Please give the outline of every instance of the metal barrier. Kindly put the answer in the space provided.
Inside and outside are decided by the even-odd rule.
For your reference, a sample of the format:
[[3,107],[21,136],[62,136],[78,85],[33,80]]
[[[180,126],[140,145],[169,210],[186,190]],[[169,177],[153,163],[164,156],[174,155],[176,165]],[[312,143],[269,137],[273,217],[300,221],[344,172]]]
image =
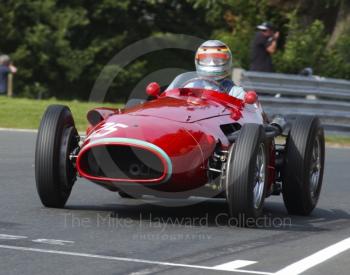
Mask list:
[[309,77],[304,76],[283,74],[271,73],[266,73],[242,71],[238,80],[239,84],[247,90],[255,90],[258,94],[261,102],[266,113],[270,116],[278,114],[282,114],[291,119],[295,118],[298,115],[315,115],[319,116],[326,130],[346,134],[350,134],[350,81],[313,76]]

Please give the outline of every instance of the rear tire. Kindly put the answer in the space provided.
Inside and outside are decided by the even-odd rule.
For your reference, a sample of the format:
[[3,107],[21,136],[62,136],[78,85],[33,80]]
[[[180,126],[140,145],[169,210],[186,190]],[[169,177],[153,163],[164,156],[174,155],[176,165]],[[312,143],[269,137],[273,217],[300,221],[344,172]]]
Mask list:
[[67,106],[57,105],[50,105],[47,109],[41,121],[36,143],[35,164],[35,174],[37,191],[43,205],[47,207],[62,208],[68,199],[73,185],[76,179],[76,171],[69,157],[70,153],[78,146],[78,135],[71,112]]
[[228,159],[226,166],[226,176],[225,181],[226,197],[230,214],[233,218],[238,218],[237,226],[255,226],[256,218],[262,215],[264,202],[266,194],[268,175],[268,168],[267,170],[268,160],[267,147],[265,141],[265,133],[263,127],[257,124],[245,124],[241,129],[235,144],[230,149]]
[[322,184],[324,168],[325,148],[324,132],[317,117],[298,117],[291,127],[291,130],[287,138],[285,161],[282,186],[284,203],[289,213],[299,215],[309,215],[316,206],[320,195]]

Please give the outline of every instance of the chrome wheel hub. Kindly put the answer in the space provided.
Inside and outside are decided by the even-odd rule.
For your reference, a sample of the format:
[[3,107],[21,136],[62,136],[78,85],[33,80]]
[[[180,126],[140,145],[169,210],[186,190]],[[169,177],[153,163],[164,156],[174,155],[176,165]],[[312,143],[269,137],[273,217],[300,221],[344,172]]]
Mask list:
[[258,151],[256,162],[256,168],[254,184],[253,197],[254,205],[255,209],[261,208],[260,207],[261,203],[263,199],[264,193],[265,181],[266,161],[264,144],[260,144]]
[[319,138],[317,138],[313,146],[311,159],[310,166],[310,191],[312,198],[315,198],[317,195],[319,185],[319,181],[321,168],[321,146]]

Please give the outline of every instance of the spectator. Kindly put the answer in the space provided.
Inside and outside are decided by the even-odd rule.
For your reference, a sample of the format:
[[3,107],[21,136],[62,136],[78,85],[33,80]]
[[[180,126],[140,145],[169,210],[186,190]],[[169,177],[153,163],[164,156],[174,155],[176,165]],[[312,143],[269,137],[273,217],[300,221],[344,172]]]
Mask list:
[[313,69],[311,67],[307,67],[303,69],[302,69],[299,74],[299,75],[307,77],[312,77],[313,75]]
[[9,56],[7,55],[0,55],[0,95],[2,95],[6,94],[7,90],[7,86],[8,74],[11,73],[15,73],[17,72],[17,68],[11,64],[11,61]]
[[277,49],[277,41],[279,37],[279,32],[274,32],[274,28],[269,22],[265,22],[257,26],[258,33],[257,31],[251,45],[251,60],[250,69],[251,71],[270,72],[274,72],[271,55],[275,53]]

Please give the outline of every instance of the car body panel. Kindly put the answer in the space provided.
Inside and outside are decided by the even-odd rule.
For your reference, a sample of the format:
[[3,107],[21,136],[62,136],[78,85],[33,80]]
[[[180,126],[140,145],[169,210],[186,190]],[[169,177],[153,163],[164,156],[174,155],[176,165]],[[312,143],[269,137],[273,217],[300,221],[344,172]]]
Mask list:
[[[132,185],[139,184],[147,185],[163,191],[182,191],[191,190],[202,186],[208,182],[208,162],[218,145],[222,149],[228,149],[230,143],[221,126],[223,125],[251,123],[264,124],[264,118],[262,110],[259,104],[248,105],[241,101],[226,94],[208,90],[183,88],[167,91],[157,98],[127,109],[106,112],[103,110],[104,119],[95,126],[88,128],[88,134],[79,152],[76,164],[79,175],[102,185],[118,187],[119,184],[128,184]],[[153,179],[148,181],[128,179],[130,180],[111,178],[98,178],[90,176],[83,169],[81,163],[87,150],[95,146],[112,145],[121,146],[120,140],[129,141],[132,146],[143,143],[145,150],[163,152],[170,161],[170,167],[166,167],[167,171],[171,170],[171,174],[157,180]],[[101,112],[101,108],[96,110]]]

